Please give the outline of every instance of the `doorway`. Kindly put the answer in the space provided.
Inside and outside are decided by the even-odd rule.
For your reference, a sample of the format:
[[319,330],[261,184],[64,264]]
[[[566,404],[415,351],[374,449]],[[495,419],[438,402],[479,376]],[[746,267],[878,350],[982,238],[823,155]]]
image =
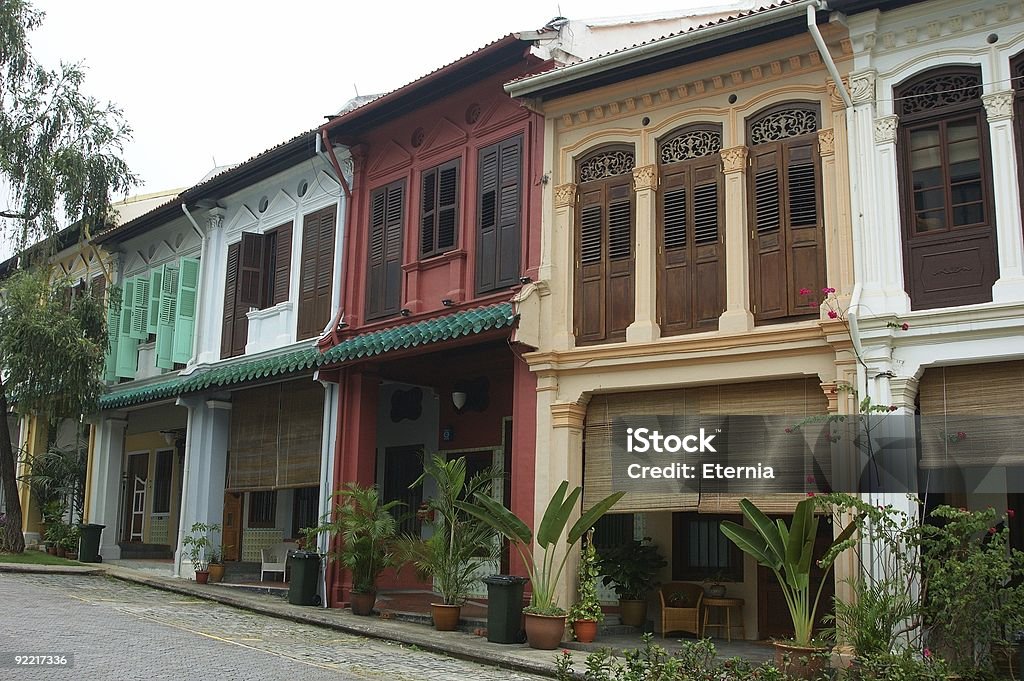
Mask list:
[[236,561],[240,560],[242,529],[241,513],[242,505],[242,494],[238,492],[225,492],[222,528],[222,552],[224,561]]
[[149,463],[149,452],[128,455],[126,478],[126,489],[128,501],[126,506],[124,541],[141,543],[144,541]]

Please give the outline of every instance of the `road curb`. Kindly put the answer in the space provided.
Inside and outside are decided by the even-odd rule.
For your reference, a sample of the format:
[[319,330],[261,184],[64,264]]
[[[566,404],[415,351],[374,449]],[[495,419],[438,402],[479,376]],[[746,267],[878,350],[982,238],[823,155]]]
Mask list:
[[[491,648],[497,646],[470,634],[450,633],[443,634],[444,641],[435,640],[433,629],[421,632],[374,625],[378,620],[370,618],[366,624],[339,620],[339,615],[326,616],[321,608],[309,613],[301,610],[313,609],[296,606],[258,603],[234,594],[211,591],[188,582],[141,575],[112,566],[107,566],[90,574],[105,574],[116,579],[182,595],[187,595],[268,616],[298,623],[330,628],[337,631],[418,648],[418,649],[488,666],[556,679],[553,650],[550,663],[543,663]],[[78,570],[71,574],[84,574]],[[463,642],[457,637],[466,637]]]
[[0,563],[0,573],[35,574],[58,575],[101,575],[107,573],[104,569],[99,567],[77,566],[47,565],[16,563]]

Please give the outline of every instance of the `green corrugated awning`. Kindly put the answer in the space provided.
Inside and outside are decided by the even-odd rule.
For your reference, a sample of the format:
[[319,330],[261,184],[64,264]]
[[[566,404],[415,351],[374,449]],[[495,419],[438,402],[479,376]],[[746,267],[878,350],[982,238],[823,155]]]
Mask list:
[[306,347],[281,354],[230,362],[186,376],[170,376],[163,380],[136,387],[129,383],[122,389],[116,389],[100,397],[100,409],[109,410],[147,403],[191,393],[220,389],[279,376],[299,373],[326,365],[336,365],[363,358],[381,355],[388,352],[431,344],[512,326],[516,320],[512,304],[507,302],[490,306],[460,311],[452,314],[363,334],[345,340],[322,354],[316,347]]

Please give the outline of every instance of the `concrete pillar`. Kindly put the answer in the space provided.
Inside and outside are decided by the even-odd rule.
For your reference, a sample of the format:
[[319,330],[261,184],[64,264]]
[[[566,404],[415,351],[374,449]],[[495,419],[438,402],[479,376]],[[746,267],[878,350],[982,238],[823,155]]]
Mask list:
[[[513,403],[511,465],[511,489],[510,510],[530,527],[534,527],[535,495],[534,482],[538,451],[545,451],[538,448],[537,410],[538,398],[538,380],[527,364],[517,357],[513,365]],[[526,575],[525,567],[519,554],[514,550],[509,553],[511,574]]]
[[195,335],[195,354],[197,364],[208,364],[220,360],[220,342],[222,330],[223,306],[227,252],[225,230],[225,222],[226,210],[219,208],[214,208],[208,213],[202,253],[201,272],[202,288],[198,297],[198,308]]
[[725,177],[725,253],[726,275],[726,310],[720,317],[719,327],[722,332],[737,333],[751,330],[754,326],[754,319],[751,310],[749,268],[749,240],[747,230],[747,185],[746,172],[748,161],[748,150],[744,145],[721,150]]
[[[574,402],[560,402],[550,403],[550,449],[545,462],[538,462],[535,485],[536,495],[534,532],[542,517],[553,494],[563,480],[568,481],[570,490],[583,484],[583,427],[587,409],[584,400]],[[567,608],[574,593],[579,555],[578,545],[571,552],[555,591],[557,604]],[[580,508],[576,508],[566,524],[569,528],[580,517]],[[559,543],[555,563],[559,562],[565,550],[564,541]],[[539,551],[535,545],[534,551]]]
[[117,540],[120,528],[120,500],[122,489],[122,472],[124,456],[125,433],[128,422],[125,413],[114,413],[101,418],[96,427],[95,443],[89,461],[90,501],[87,517],[88,522],[106,526],[101,535],[100,554],[104,560],[116,560],[120,558],[120,548]]
[[626,339],[630,342],[642,342],[656,340],[661,336],[657,318],[657,210],[656,191],[659,179],[657,164],[633,168],[636,213],[635,217],[634,290],[634,321],[626,328]]
[[998,248],[999,278],[993,286],[993,300],[997,302],[1016,302],[1024,299],[1024,243],[1020,226],[1021,212],[1018,178],[1018,161],[1016,157],[1019,142],[1015,138],[1013,127],[1013,91],[1008,90],[984,95],[983,100],[988,121],[991,153],[996,232],[996,241]]
[[[226,400],[195,398],[179,398],[178,405],[188,407],[188,419],[185,446],[184,480],[177,545],[175,553],[175,576],[190,578],[195,575],[183,543],[194,523],[219,524],[223,523],[223,509],[230,427],[231,403]],[[220,542],[221,536],[214,536],[213,540]]]
[[[551,329],[553,336],[550,340],[550,349],[561,350],[572,348],[575,343],[574,332],[573,301],[574,277],[576,258],[574,236],[574,211],[577,198],[577,186],[574,182],[555,186],[553,199],[554,209],[550,241],[552,250],[551,263],[567,263],[566,267],[550,267],[550,287],[555,295],[549,297],[547,305],[550,316],[546,328]],[[564,334],[558,334],[563,329],[568,331]],[[542,274],[547,270],[542,266]]]

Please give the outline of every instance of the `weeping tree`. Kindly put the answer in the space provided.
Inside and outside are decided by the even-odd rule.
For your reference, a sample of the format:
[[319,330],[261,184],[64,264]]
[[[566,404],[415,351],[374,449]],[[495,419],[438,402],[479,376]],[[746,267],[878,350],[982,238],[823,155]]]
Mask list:
[[[83,239],[88,240],[94,226],[108,224],[111,196],[126,194],[137,181],[122,158],[124,146],[131,134],[120,109],[82,93],[84,71],[80,63],[63,63],[52,69],[39,64],[31,54],[29,36],[45,17],[26,0],[0,1],[0,185],[5,187],[7,196],[0,196],[0,236],[14,242],[18,250],[51,238],[65,225],[79,225]],[[0,413],[6,414],[13,394],[19,412],[44,414],[47,419],[80,418],[94,409],[101,387],[102,359],[106,344],[103,304],[84,295],[65,307],[64,282],[54,282],[44,268],[32,274],[20,274],[0,286]],[[0,539],[9,551],[23,551],[22,514],[15,479],[16,462],[6,418],[0,418],[0,474],[8,510]],[[45,261],[45,247],[33,249]]]

